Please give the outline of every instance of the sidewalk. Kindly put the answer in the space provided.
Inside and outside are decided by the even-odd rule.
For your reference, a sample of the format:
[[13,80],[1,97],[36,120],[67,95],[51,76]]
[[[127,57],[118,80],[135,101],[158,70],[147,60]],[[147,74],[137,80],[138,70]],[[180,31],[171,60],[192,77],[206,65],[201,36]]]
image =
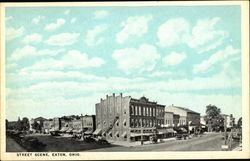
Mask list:
[[[117,145],[127,147],[141,146],[141,141],[130,142],[122,141],[111,141],[108,143],[115,145]],[[158,143],[163,143],[169,141],[177,139],[174,137],[171,138],[159,139],[158,138]],[[154,144],[150,141],[145,141],[144,140],[143,145],[145,145]]]
[[240,144],[240,145],[233,149],[231,150],[234,151],[242,151],[242,144]]

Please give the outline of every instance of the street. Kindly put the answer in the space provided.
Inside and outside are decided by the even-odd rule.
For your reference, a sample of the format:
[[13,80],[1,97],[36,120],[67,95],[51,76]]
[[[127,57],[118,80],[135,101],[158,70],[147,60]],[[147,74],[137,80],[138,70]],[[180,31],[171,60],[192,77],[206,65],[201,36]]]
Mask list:
[[[105,148],[90,150],[89,151],[107,152],[120,151],[221,151],[221,145],[222,145],[224,141],[222,138],[222,133],[208,133],[200,137],[196,137],[191,139],[185,140],[172,140],[162,143],[154,144],[142,145],[130,147],[115,147]],[[233,146],[236,146],[237,142],[234,142]]]
[[[47,152],[88,152],[109,152],[122,151],[126,152],[141,151],[221,151],[221,145],[225,142],[222,138],[222,133],[207,133],[199,137],[195,137],[190,139],[184,140],[176,140],[173,138],[167,141],[160,143],[155,144],[151,144],[137,145],[132,143],[133,146],[130,144],[122,146],[117,144],[101,145],[94,143],[87,143],[80,141],[74,141],[69,138],[56,137],[48,135],[40,135],[34,136],[47,145],[42,151]],[[7,137],[7,141],[6,144],[7,148],[7,152],[21,152],[26,150],[18,144],[11,138]],[[238,142],[233,141],[232,146],[234,149],[238,144]]]
[[9,152],[26,152],[26,150],[22,147],[13,139],[7,136],[6,139],[6,151]]

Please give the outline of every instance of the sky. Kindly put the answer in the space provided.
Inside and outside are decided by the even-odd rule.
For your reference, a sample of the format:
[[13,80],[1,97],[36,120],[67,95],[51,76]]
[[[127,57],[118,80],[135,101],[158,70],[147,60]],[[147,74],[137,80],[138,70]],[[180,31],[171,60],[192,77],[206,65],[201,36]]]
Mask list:
[[5,7],[5,32],[6,96],[6,118],[13,121],[23,117],[34,118],[41,116],[47,118],[59,117],[67,115],[95,114],[95,104],[100,102],[100,98],[104,98],[108,95],[123,93],[123,96],[131,96],[135,98],[146,97],[150,100],[167,106],[172,104],[188,108],[204,115],[208,104],[216,105],[225,114],[232,114],[237,118],[242,116],[241,72],[241,13],[240,6],[234,5],[223,5],[219,6],[123,6],[116,7],[107,6],[39,7]]

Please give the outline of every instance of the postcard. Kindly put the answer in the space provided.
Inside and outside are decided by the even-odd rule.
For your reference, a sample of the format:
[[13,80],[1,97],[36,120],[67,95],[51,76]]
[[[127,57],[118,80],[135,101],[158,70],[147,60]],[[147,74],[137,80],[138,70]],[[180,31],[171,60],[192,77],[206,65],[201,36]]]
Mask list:
[[1,160],[54,160],[161,159],[212,159],[249,158],[249,18],[249,1],[193,2],[154,2],[130,2],[124,3],[110,2],[20,3],[1,3],[1,10]]

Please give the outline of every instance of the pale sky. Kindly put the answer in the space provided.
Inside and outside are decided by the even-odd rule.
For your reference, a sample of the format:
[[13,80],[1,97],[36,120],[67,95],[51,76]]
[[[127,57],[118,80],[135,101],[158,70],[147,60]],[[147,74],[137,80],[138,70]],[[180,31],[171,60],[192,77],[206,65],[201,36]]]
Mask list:
[[17,120],[18,116],[32,118],[41,116],[46,118],[59,117],[65,115],[95,114],[95,104],[108,95],[123,93],[124,97],[129,95],[135,98],[139,98],[144,95],[151,100],[167,106],[172,104],[189,108],[204,115],[206,105],[211,104],[221,108],[222,113],[233,114],[237,119],[242,116],[241,87],[241,67],[240,6],[195,6],[126,7],[7,7],[5,20],[6,56],[6,118],[10,120]]

